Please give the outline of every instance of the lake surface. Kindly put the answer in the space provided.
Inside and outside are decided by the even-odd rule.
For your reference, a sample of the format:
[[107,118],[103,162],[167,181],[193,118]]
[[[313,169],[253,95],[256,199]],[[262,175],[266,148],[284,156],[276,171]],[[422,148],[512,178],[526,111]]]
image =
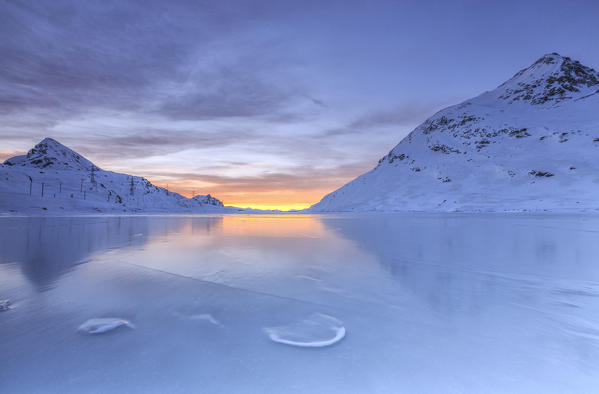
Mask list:
[[[0,391],[8,393],[202,392],[211,393],[328,392],[351,393],[491,393],[496,392],[595,393],[599,388],[599,216],[559,215],[374,214],[370,215],[261,215],[16,218],[0,218],[0,298],[12,301],[11,309],[0,312]],[[124,318],[136,328],[123,327],[98,335],[87,335],[77,329],[90,318]]]

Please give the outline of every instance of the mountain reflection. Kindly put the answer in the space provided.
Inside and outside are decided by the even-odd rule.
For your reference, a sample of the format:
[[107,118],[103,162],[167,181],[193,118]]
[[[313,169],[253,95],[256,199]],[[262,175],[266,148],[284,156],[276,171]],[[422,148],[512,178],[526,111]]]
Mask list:
[[44,218],[40,217],[24,218],[4,218],[0,230],[0,264],[16,263],[25,277],[39,291],[48,290],[62,276],[79,264],[84,263],[94,254],[110,249],[140,246],[152,239],[162,237],[172,233],[184,232],[188,234],[206,234],[221,226],[222,217],[160,217],[132,216],[130,217],[62,217]]
[[380,265],[405,289],[428,304],[437,313],[451,320],[459,309],[473,313],[496,306],[506,301],[506,293],[509,293],[510,301],[519,302],[519,297],[536,297],[529,287],[537,286],[553,292],[559,279],[599,280],[599,271],[595,266],[595,258],[599,253],[596,231],[599,226],[599,219],[560,215],[550,218],[531,215],[475,215],[453,214],[438,215],[416,214],[392,214],[337,217],[322,217],[322,222],[326,228],[353,242],[362,250],[375,256]]

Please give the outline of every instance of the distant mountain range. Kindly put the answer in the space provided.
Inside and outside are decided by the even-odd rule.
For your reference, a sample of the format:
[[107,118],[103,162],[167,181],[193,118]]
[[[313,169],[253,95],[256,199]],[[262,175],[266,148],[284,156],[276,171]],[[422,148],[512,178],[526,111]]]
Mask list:
[[350,211],[541,211],[599,210],[599,73],[567,57],[552,53],[542,57],[528,68],[522,70],[496,89],[438,112],[414,130],[380,160],[377,167],[324,197],[321,201],[310,208],[309,212]]
[[[384,157],[374,169],[324,197],[306,212],[378,211],[545,211],[599,210],[599,73],[569,58],[554,53],[546,55],[495,89],[438,112],[415,129]],[[25,155],[11,158],[0,165],[0,213],[21,213],[25,214],[86,212],[93,213],[153,213],[258,212],[223,206],[221,201],[209,195],[200,195],[189,198],[154,185],[144,178],[102,170],[84,157],[51,138],[45,138]]]
[[74,212],[131,213],[137,212],[190,213],[235,212],[241,210],[233,207],[224,207],[221,201],[209,195],[199,195],[189,198],[154,185],[145,178],[103,170],[81,155],[51,138],[45,138],[25,155],[7,159],[0,167],[0,212],[32,214],[41,213],[70,213]]

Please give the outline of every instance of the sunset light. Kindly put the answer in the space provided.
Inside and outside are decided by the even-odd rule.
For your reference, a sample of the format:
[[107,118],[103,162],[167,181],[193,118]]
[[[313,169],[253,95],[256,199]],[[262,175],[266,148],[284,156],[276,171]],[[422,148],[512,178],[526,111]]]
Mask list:
[[526,394],[599,393],[599,0],[250,0],[0,0],[0,393],[252,394]]

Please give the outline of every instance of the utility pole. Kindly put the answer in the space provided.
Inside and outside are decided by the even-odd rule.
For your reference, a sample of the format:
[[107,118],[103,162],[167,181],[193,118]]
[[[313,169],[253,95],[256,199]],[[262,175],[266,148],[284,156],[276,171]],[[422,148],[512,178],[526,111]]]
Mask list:
[[28,176],[28,177],[30,181],[30,187],[29,194],[31,197],[32,193],[32,184],[33,180],[32,180],[31,176]]
[[62,188],[62,181],[60,181],[59,184],[59,194],[61,194]]
[[95,177],[95,173],[97,169],[95,166],[95,165],[92,164],[91,169],[90,181],[92,185],[93,189],[94,187],[96,192],[98,190],[97,183]]
[[45,184],[43,181],[42,184],[41,195],[43,198],[44,194],[44,188]]

